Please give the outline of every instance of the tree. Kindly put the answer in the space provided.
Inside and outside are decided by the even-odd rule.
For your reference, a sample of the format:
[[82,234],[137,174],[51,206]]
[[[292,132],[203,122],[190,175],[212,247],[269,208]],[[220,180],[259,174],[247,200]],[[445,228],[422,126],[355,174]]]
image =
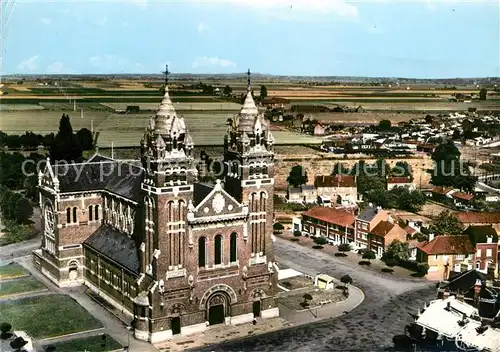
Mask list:
[[26,345],[29,342],[25,341],[22,337],[17,337],[12,341],[10,343],[10,347],[16,351],[20,351],[22,347]]
[[345,275],[341,277],[340,280],[345,286],[346,288],[348,284],[352,284],[353,280],[352,279],[349,275]]
[[482,100],[486,100],[487,96],[487,92],[486,88],[481,88],[479,94],[479,99]]
[[71,125],[69,116],[64,113],[60,120],[59,126],[59,130],[55,138],[53,143],[50,148],[50,157],[52,161],[57,161],[64,160],[70,162],[78,161],[82,159],[82,150],[75,135],[73,134],[73,130]]
[[425,120],[426,123],[429,124],[433,122],[434,120],[434,116],[430,115],[426,115]]
[[280,223],[278,222],[273,225],[273,229],[277,232],[282,232],[284,230],[284,226]]
[[392,124],[390,120],[381,120],[378,126],[379,130],[386,131],[391,129]]
[[436,235],[459,235],[463,233],[463,226],[456,216],[454,216],[450,211],[446,210],[438,215],[433,221],[429,227],[430,233],[434,233]]
[[376,188],[368,190],[364,194],[363,200],[372,203],[383,208],[394,208],[394,198],[390,192],[388,192],[383,188]]
[[16,202],[14,208],[14,212],[17,224],[18,223],[23,224],[27,224],[32,216],[33,216],[33,207],[31,203],[28,199],[24,197],[20,197]]
[[345,175],[349,174],[350,170],[342,163],[336,163],[333,168],[332,171],[332,175]]
[[385,262],[391,258],[399,262],[404,260],[408,260],[409,256],[409,250],[408,243],[406,242],[402,242],[398,240],[393,240],[389,245],[384,253],[383,258],[382,258]]
[[294,166],[293,166],[287,179],[288,184],[294,187],[298,187],[307,183],[308,182],[308,178],[306,169],[302,166],[298,165]]
[[328,243],[328,240],[324,237],[316,237],[314,240],[314,242],[318,245],[324,245]]
[[3,339],[7,339],[11,337],[12,335],[10,332],[11,328],[12,330],[12,325],[8,323],[5,322],[0,324],[0,329],[1,333],[0,338]]
[[413,181],[413,172],[411,167],[409,163],[405,161],[398,161],[392,169],[391,171],[391,175],[397,177],[410,177],[410,181]]
[[260,89],[260,99],[261,101],[265,99],[268,95],[267,87],[264,85],[262,85]]
[[362,256],[363,259],[372,260],[376,258],[376,256],[375,252],[374,252],[370,250],[371,251],[365,251]]
[[80,146],[83,151],[90,150],[94,149],[94,142],[92,132],[86,128],[81,128],[76,134],[77,139]]
[[226,85],[223,90],[223,95],[226,96],[230,96],[232,95],[232,91],[233,91],[231,87],[228,85]]
[[346,243],[345,243],[338,245],[338,250],[341,252],[346,252],[351,251],[351,247],[350,244]]

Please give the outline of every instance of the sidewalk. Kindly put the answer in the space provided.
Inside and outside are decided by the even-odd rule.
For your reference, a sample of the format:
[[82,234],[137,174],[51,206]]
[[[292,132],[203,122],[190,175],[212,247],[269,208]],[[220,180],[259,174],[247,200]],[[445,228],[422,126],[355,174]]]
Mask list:
[[[91,314],[101,321],[105,330],[101,332],[107,333],[125,347],[130,340],[130,351],[135,352],[152,352],[157,350],[154,346],[149,343],[135,339],[132,335],[126,328],[123,323],[89,297],[86,293],[86,287],[80,286],[65,288],[59,288],[48,279],[35,268],[32,263],[32,258],[31,255],[18,258],[14,260],[24,267],[37,279],[46,285],[50,291],[68,295],[74,299]],[[54,344],[60,341],[66,341],[72,338],[68,337],[50,340],[50,344]],[[74,338],[78,338],[82,334],[77,334]]]

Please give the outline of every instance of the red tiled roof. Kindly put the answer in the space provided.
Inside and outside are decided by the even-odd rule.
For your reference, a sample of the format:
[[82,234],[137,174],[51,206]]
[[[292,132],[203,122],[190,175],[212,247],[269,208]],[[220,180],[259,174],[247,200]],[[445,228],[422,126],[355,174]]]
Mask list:
[[453,198],[456,198],[464,200],[469,201],[475,198],[473,194],[468,194],[461,192],[454,192],[452,195]]
[[387,179],[387,183],[390,184],[404,184],[411,183],[410,178],[411,177],[388,177]]
[[416,232],[418,231],[413,228],[409,226],[407,226],[403,229],[409,234],[412,235],[416,233],[418,233]]
[[332,224],[340,225],[345,227],[354,228],[355,219],[355,215],[351,213],[342,210],[325,207],[317,207],[306,211],[308,212],[303,213],[303,216],[306,216],[320,220],[322,220]]
[[454,188],[450,187],[436,186],[432,188],[432,192],[435,193],[445,195],[450,192],[454,190],[452,189]]
[[495,224],[500,223],[500,212],[458,212],[454,214],[458,219],[458,220],[464,224]]
[[369,232],[372,234],[381,237],[385,237],[389,231],[391,231],[395,225],[393,223],[386,221],[381,221]]
[[417,246],[419,248],[424,252],[429,255],[442,255],[449,254],[447,255],[462,254],[471,254],[475,252],[474,247],[470,241],[468,236],[460,235],[456,236],[446,235],[437,236],[430,242],[426,241],[418,243]]
[[314,184],[316,188],[321,187],[357,187],[355,176],[345,175],[324,175],[320,176],[316,176]]

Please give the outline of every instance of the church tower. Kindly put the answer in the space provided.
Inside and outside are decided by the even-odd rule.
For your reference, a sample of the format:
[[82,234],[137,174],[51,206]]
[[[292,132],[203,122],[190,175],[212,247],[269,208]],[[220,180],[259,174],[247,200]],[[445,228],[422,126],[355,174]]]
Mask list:
[[265,120],[263,115],[259,112],[252,95],[251,78],[250,70],[248,70],[248,77],[247,90],[243,106],[239,114],[233,118],[229,124],[227,133],[224,138],[225,185],[226,191],[239,201],[249,205],[248,237],[251,248],[251,255],[254,261],[259,262],[273,257],[271,239],[273,220],[274,157],[274,139],[270,130],[270,125]]
[[169,73],[167,65],[165,73],[165,91],[163,99],[155,116],[150,119],[149,124],[141,141],[141,161],[145,171],[145,175],[141,187],[144,194],[143,200],[144,218],[144,231],[143,240],[140,246],[141,261],[141,273],[151,276],[154,281],[161,282],[166,278],[184,277],[186,264],[185,241],[187,206],[193,197],[194,183],[197,179],[197,171],[194,165],[193,148],[193,141],[186,127],[183,116],[177,116],[169,95],[168,77]]

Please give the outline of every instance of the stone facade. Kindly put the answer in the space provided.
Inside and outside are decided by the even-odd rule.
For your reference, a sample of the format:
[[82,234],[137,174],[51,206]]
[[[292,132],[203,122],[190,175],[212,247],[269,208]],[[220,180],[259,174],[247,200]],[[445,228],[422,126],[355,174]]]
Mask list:
[[277,293],[277,278],[272,241],[274,170],[274,139],[267,124],[253,102],[250,84],[241,113],[232,120],[225,138],[223,178],[212,184],[200,183],[193,155],[193,144],[183,118],[177,116],[170,99],[167,85],[164,98],[155,117],[151,119],[141,144],[141,165],[95,156],[86,163],[69,165],[69,172],[62,174],[56,165],[50,165],[39,175],[40,205],[44,212],[42,248],[34,252],[34,261],[41,271],[59,285],[84,284],[133,318],[135,337],[155,343],[165,340],[176,334],[189,334],[198,332],[213,324],[237,324],[249,322],[258,317],[269,318],[279,314],[274,298]]

